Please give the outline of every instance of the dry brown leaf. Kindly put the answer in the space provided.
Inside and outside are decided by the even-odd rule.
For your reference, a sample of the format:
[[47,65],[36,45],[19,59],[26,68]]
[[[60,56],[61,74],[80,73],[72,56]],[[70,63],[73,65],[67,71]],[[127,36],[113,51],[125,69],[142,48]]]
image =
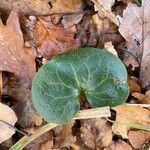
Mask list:
[[105,41],[104,46],[105,49],[113,54],[118,57],[117,51],[115,49],[112,43],[113,42],[106,42]]
[[79,39],[75,39],[74,37],[76,33],[76,27],[74,26],[71,27],[66,29],[60,24],[58,25],[54,25],[52,22],[52,16],[47,16],[49,17],[45,17],[39,20],[36,25],[34,30],[35,40],[37,44],[37,49],[40,54],[44,57],[48,59],[53,58],[51,57],[65,51],[68,51],[69,49],[76,48],[80,47],[80,43]]
[[136,92],[141,92],[141,88],[137,82],[130,78],[129,77],[128,82],[130,89],[130,91],[131,93]]
[[[1,109],[0,114],[0,143],[1,143],[8,139],[15,133],[15,129],[11,127],[12,125],[13,127],[17,121],[17,118],[13,110],[9,107],[8,106],[1,103],[0,104],[0,111]],[[10,127],[9,125],[7,125],[10,124],[11,125]],[[7,122],[9,124],[7,124],[6,124]],[[5,121],[3,122],[1,121]],[[5,124],[4,122],[5,122],[6,122]]]
[[106,148],[103,150],[132,150],[131,146],[127,143],[121,140],[119,140],[115,142],[111,142],[113,143],[111,144]]
[[6,27],[1,21],[0,24],[0,57],[0,70],[11,72],[15,74],[20,80],[27,84],[27,83],[31,81],[36,71],[35,66],[35,56],[33,52],[29,49],[24,48],[24,43],[22,31],[21,32],[18,15],[14,12],[11,12],[6,24]]
[[128,135],[129,136],[129,140],[131,144],[134,148],[138,149],[142,148],[143,144],[144,144],[148,141],[150,141],[150,132],[143,131],[139,130],[140,131],[130,131]]
[[47,0],[35,0],[37,1],[33,0],[17,0],[13,1],[11,0],[5,1],[1,0],[0,3],[0,7],[1,9],[6,11],[9,12],[12,10],[16,10],[15,11],[20,13],[23,14],[30,14],[34,15],[32,14],[37,15],[48,14],[50,11],[51,10]]
[[51,10],[52,12],[59,13],[66,13],[70,12],[68,13],[72,12],[74,13],[78,12],[81,12],[82,8],[83,1],[81,0],[62,0],[64,1],[60,0],[50,0],[51,6],[52,7]]
[[141,103],[146,104],[150,104],[150,90],[149,90],[144,94],[146,95],[136,92],[132,93],[132,95],[133,97],[138,99]]
[[9,76],[8,80],[12,82],[8,83],[9,89],[11,86],[11,92],[10,92],[6,90],[5,89],[6,84],[3,89],[5,94],[9,94],[17,100],[17,102],[15,102],[14,109],[18,118],[18,123],[23,126],[28,126],[31,119],[34,115],[35,112],[31,104],[31,91],[30,91],[32,79],[36,71],[35,62],[35,54],[31,51],[33,50],[24,47],[24,43],[23,36],[22,32],[20,28],[19,19],[17,13],[13,12],[12,11],[6,23],[6,26],[1,23],[3,22],[0,22],[0,56],[1,54],[0,61],[0,70],[11,72],[15,74],[14,80],[13,78]]
[[70,15],[66,15],[62,17],[62,21],[61,21],[65,29],[69,28],[79,23],[81,20],[83,16],[83,14],[72,14]]
[[54,144],[53,148],[55,149],[63,147],[67,147],[70,146],[75,143],[76,139],[76,137],[72,135],[72,128],[75,122],[76,121],[72,121],[68,123],[68,124],[56,127],[55,129],[54,127],[54,135],[55,139],[54,140]]
[[25,149],[26,150],[52,150],[53,144],[53,135],[52,131],[50,131],[45,133],[37,139],[31,142]]
[[116,0],[106,0],[108,1],[104,0],[91,0],[95,5],[95,10],[99,12],[98,13],[101,17],[101,15],[107,17],[107,18],[118,26],[119,26],[119,22],[118,21],[115,17],[115,16],[111,11],[111,7],[114,5],[115,1]]
[[143,0],[142,3],[142,7],[139,7],[135,4],[133,4],[129,3],[126,9],[123,13],[123,18],[119,18],[120,22],[119,31],[124,38],[126,39],[127,43],[127,50],[134,54],[135,55],[137,59],[141,60],[140,76],[140,80],[142,85],[142,87],[146,88],[147,86],[147,89],[150,84],[150,80],[149,76],[150,72],[150,53],[149,49],[150,45],[150,40],[149,36],[150,32],[150,14],[149,16],[150,8],[150,1],[148,0]]
[[108,120],[102,119],[90,119],[82,121],[81,122],[81,138],[84,143],[91,149],[93,150],[98,149],[105,147],[106,147],[111,143],[112,137],[112,133],[111,128],[107,121]]
[[130,121],[138,124],[145,125],[150,125],[150,111],[144,108],[136,106],[121,105],[113,108],[116,112],[117,114],[116,119],[116,123],[113,124],[112,129],[115,134],[120,135],[124,138],[128,138],[128,134],[129,128],[126,127],[126,125],[118,124],[125,121]]
[[53,143],[52,139],[51,141],[49,140],[41,144],[38,150],[52,150]]
[[109,20],[108,18],[101,16],[97,14],[96,14],[92,16],[92,26],[94,26],[94,33],[91,34],[96,34],[97,38],[98,47],[102,48],[104,47],[104,43],[107,42],[113,41],[112,42],[112,44],[115,46],[119,44],[119,43],[123,41],[123,39],[120,34],[117,33],[119,33],[116,25]]

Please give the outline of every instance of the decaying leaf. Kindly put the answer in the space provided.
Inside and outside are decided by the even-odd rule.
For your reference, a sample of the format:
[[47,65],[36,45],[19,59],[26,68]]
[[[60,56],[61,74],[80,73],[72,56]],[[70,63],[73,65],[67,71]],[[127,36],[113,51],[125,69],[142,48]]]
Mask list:
[[113,108],[116,112],[117,114],[116,119],[116,123],[113,124],[112,129],[115,134],[120,135],[124,138],[128,138],[128,132],[129,128],[126,127],[126,125],[119,124],[122,122],[126,121],[130,121],[138,124],[145,125],[150,125],[150,111],[144,108],[136,106],[121,105]]
[[75,122],[76,121],[72,121],[68,123],[68,124],[56,127],[54,130],[54,134],[55,138],[54,140],[54,144],[53,148],[57,149],[56,148],[66,147],[70,146],[75,143],[76,139],[76,137],[72,135],[72,128]]
[[44,57],[48,59],[49,59],[53,56],[65,51],[70,50],[68,49],[76,48],[80,47],[80,43],[79,39],[75,39],[75,35],[77,31],[76,32],[76,27],[74,26],[71,27],[66,29],[60,24],[59,25],[55,25],[52,23],[52,19],[51,16],[49,16],[47,17],[41,18],[37,23],[34,30],[35,40],[37,44],[37,49],[40,54]]
[[[10,138],[15,132],[14,128],[10,126],[14,126],[17,121],[17,118],[13,110],[9,107],[8,106],[1,103],[0,104],[0,111],[1,109],[0,114],[0,143],[1,143]],[[8,125],[9,124],[11,125]]]
[[119,141],[113,142],[106,148],[103,150],[132,150],[131,146],[127,143],[121,140],[117,140]]
[[[17,13],[13,12],[11,12],[9,17],[6,23],[6,27],[1,21],[0,24],[0,56],[1,54],[0,61],[0,70],[11,72],[15,74],[15,78],[16,78],[13,82],[13,84],[11,90],[11,96],[15,98],[17,101],[15,104],[15,111],[17,115],[18,119],[18,123],[22,122],[23,125],[27,124],[28,120],[26,119],[34,117],[33,112],[35,113],[33,107],[32,109],[30,98],[31,100],[30,88],[32,79],[36,71],[35,64],[35,54],[31,51],[33,50],[24,47],[24,43],[23,36],[22,32],[20,28],[19,19]],[[24,120],[23,122],[20,120]]]
[[150,53],[149,49],[150,41],[149,34],[150,36],[150,14],[149,16],[150,8],[150,1],[148,0],[143,0],[142,3],[142,7],[138,7],[136,4],[132,4],[130,2],[128,6],[126,9],[123,13],[123,18],[119,18],[120,22],[119,31],[126,40],[127,42],[127,50],[134,54],[135,55],[137,59],[141,60],[140,76],[140,80],[142,85],[142,87],[146,88],[147,86],[147,89],[150,84],[150,80],[149,76],[150,72]]
[[102,119],[98,118],[100,119],[90,119],[81,121],[81,138],[84,143],[90,148],[93,150],[98,149],[105,147],[106,147],[111,143],[112,137],[112,133],[111,128],[106,119]]
[[92,26],[94,26],[94,30],[95,29],[93,34],[95,33],[97,35],[98,39],[97,38],[98,47],[102,48],[104,47],[104,43],[107,42],[113,41],[112,42],[113,45],[118,45],[121,41],[122,43],[123,39],[119,33],[118,35],[118,30],[116,25],[107,18],[105,16],[96,14],[92,16],[92,24],[93,22]]
[[0,70],[11,72],[16,74],[17,77],[26,84],[31,81],[35,73],[35,56],[33,52],[29,49],[24,48],[24,43],[22,31],[21,32],[18,15],[14,12],[11,12],[6,24],[6,27],[1,21],[0,24],[0,57]]
[[143,131],[139,130],[140,131],[129,131],[128,137],[129,135],[129,140],[131,144],[134,148],[138,149],[142,148],[143,144],[144,144],[148,141],[150,141],[150,132]]
[[30,143],[25,149],[26,150],[52,150],[53,144],[53,136],[52,131],[50,131],[46,133],[41,136],[37,139]]

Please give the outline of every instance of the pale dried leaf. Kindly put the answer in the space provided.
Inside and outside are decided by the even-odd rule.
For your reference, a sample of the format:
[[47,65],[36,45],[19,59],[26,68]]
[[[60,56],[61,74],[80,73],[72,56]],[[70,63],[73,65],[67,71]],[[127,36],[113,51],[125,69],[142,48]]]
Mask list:
[[99,118],[100,119],[92,119],[81,121],[81,138],[84,143],[90,148],[93,150],[102,148],[103,147],[108,146],[111,142],[112,138],[112,134],[110,125],[107,122],[107,120]]
[[119,25],[119,23],[115,16],[111,11],[111,7],[114,5],[115,1],[116,0],[107,0],[109,1],[101,0],[91,0],[95,5],[96,9],[94,10],[99,11],[99,13],[104,15],[106,17],[111,21],[117,25],[118,27]]
[[129,3],[126,9],[123,13],[123,18],[119,17],[120,24],[119,29],[119,31],[124,38],[126,39],[127,43],[127,50],[134,54],[139,61],[141,60],[140,76],[140,80],[143,88],[149,88],[150,82],[149,73],[150,75],[150,53],[149,49],[150,41],[150,17],[149,13],[150,11],[150,1],[148,0],[143,0],[142,3],[142,7],[139,7],[135,4],[133,4]]
[[130,131],[128,135],[129,136],[129,140],[131,144],[134,148],[138,149],[142,148],[143,144],[144,144],[148,141],[150,141],[150,132],[143,131],[139,130],[140,131]]
[[[6,140],[10,138],[15,132],[15,129],[11,127],[12,125],[13,127],[17,121],[17,118],[13,110],[9,107],[8,106],[1,103],[0,104],[0,111],[1,109],[0,114],[0,120],[1,120],[0,123],[0,143],[1,143]],[[7,125],[10,124],[11,125],[10,127],[9,125]],[[2,120],[3,121],[5,121],[3,123]],[[6,124],[7,122],[8,124],[7,124]],[[6,123],[4,123],[5,122],[6,122]]]
[[118,57],[118,56],[117,52],[112,43],[113,42],[106,42],[105,41],[104,46],[105,49],[113,54]]
[[126,127],[126,125],[119,124],[122,122],[126,121],[130,121],[138,124],[145,125],[150,125],[150,111],[144,108],[136,106],[121,105],[113,108],[116,112],[117,114],[116,119],[116,123],[113,124],[112,129],[114,133],[120,135],[124,138],[128,138],[128,134],[129,128]]

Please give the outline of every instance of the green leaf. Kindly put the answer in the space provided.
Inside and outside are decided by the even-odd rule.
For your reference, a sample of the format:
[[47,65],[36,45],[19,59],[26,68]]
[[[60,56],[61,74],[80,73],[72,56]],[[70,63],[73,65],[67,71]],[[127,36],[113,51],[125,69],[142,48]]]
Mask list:
[[125,67],[120,60],[120,59],[105,50],[94,48],[82,48],[60,54],[41,67],[35,76],[32,85],[32,96],[33,104],[37,111],[46,121],[59,124],[68,122],[80,109],[80,100],[81,94],[86,97],[88,102],[94,107],[107,106],[114,106],[118,105],[122,103],[126,100],[128,96],[129,90],[127,82],[127,73]]

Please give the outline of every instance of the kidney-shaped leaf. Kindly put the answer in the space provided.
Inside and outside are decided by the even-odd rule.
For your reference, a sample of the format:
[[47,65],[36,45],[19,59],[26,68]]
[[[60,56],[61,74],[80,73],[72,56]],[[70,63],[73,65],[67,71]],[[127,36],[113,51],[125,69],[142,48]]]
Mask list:
[[56,123],[64,123],[71,119],[80,108],[79,98],[81,94],[85,96],[90,104],[95,107],[104,106],[115,106],[120,104],[124,102],[127,98],[129,92],[128,88],[127,79],[127,73],[125,68],[121,61],[117,57],[110,53],[106,51],[101,49],[91,48],[82,48],[67,52],[63,53],[55,57],[46,64],[42,66],[34,78],[32,86],[32,97],[34,106],[39,114],[43,117],[46,121]]

